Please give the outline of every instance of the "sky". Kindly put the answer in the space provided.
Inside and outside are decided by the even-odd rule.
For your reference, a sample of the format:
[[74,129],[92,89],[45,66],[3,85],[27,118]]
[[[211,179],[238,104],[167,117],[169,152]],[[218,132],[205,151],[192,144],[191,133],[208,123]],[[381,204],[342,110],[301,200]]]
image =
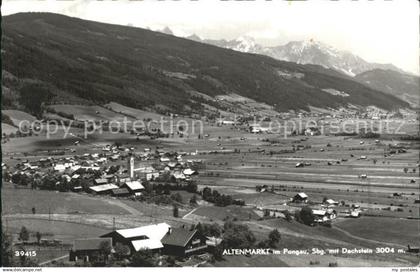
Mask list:
[[182,0],[178,1],[168,0],[118,0],[114,1],[84,0],[80,1],[66,0],[4,0],[1,9],[3,15],[32,11],[41,11],[58,13],[90,20],[159,30],[167,26],[178,36],[187,36],[195,33],[202,38],[213,39],[233,39],[243,36],[251,36],[259,43],[266,46],[282,45],[290,41],[313,39],[330,45],[342,50],[347,50],[370,62],[391,63],[409,72],[419,74],[419,4],[417,0],[391,1],[384,0],[366,1],[361,0],[357,1],[344,0],[338,1],[311,1],[259,0],[250,1],[218,0]]

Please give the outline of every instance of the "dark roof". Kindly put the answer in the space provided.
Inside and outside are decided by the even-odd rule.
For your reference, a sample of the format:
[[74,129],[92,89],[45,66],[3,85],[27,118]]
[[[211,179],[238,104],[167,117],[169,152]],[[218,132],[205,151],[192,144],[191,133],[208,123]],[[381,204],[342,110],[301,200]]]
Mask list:
[[88,239],[79,239],[74,241],[73,251],[88,250],[97,250],[101,249],[101,244],[104,242],[108,242],[110,247],[112,243],[112,239],[110,238],[92,238]]
[[130,194],[130,193],[127,188],[121,188],[117,189],[113,189],[112,191],[112,194],[117,195]]
[[167,233],[161,241],[163,245],[167,245],[184,246],[190,241],[197,231],[196,229],[192,230],[187,229],[183,228],[173,228]]

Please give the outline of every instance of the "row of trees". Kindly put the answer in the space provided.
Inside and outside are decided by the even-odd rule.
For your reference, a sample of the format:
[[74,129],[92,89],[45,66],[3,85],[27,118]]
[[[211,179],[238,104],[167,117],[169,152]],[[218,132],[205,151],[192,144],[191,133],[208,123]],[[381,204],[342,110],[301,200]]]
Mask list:
[[222,207],[230,205],[242,205],[246,204],[243,201],[239,200],[235,200],[229,195],[221,194],[216,190],[211,190],[211,188],[207,187],[205,187],[202,192],[202,196],[204,200],[213,203],[217,206],[221,206]]
[[[19,233],[18,239],[23,242],[25,243],[29,241],[30,235],[30,233],[25,226],[22,226],[22,227]],[[41,239],[42,235],[41,233],[37,231],[35,234],[36,239],[38,244],[40,244]]]
[[69,182],[62,174],[52,171],[47,172],[43,174],[39,174],[29,175],[25,173],[18,172],[13,174],[5,173],[5,177],[10,179],[14,184],[26,186],[31,185],[31,189],[51,190],[56,191],[56,190],[64,192],[72,190],[75,186],[81,186],[85,192],[89,192],[89,187],[93,185],[95,179],[101,176],[101,171],[92,170],[80,169],[74,173],[82,174],[83,176],[77,179],[71,179]]
[[160,194],[170,194],[170,191],[186,191],[192,193],[196,193],[198,188],[197,183],[198,182],[192,181],[188,182],[187,184],[181,183],[152,183],[148,181],[146,181],[142,183],[145,188],[146,193],[151,194],[154,192],[159,195]]

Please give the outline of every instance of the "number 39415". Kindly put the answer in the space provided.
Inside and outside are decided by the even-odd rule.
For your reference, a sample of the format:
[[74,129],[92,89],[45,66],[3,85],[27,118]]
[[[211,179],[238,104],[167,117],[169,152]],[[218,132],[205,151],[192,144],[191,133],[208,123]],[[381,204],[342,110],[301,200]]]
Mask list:
[[34,250],[30,251],[15,251],[15,256],[18,257],[24,257],[22,256],[29,257],[35,257],[36,255],[36,251]]

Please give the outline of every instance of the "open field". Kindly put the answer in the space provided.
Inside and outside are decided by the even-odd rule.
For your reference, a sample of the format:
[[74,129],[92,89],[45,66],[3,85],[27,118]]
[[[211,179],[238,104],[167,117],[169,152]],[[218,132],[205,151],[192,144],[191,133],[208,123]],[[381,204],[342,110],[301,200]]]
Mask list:
[[104,105],[104,107],[110,109],[115,112],[118,113],[133,117],[139,120],[147,119],[148,118],[158,120],[162,117],[162,115],[150,112],[151,111],[146,111],[122,105],[118,103],[114,102],[107,103],[109,104]]
[[53,105],[49,107],[53,108],[57,112],[61,112],[67,114],[72,114],[75,120],[84,121],[119,121],[119,122],[123,121],[125,116],[109,110],[105,108],[98,106],[73,105],[68,105],[64,104],[62,105]]
[[420,222],[417,220],[408,220],[388,218],[363,217],[356,220],[341,220],[336,223],[337,227],[359,237],[381,241],[385,243],[389,242],[403,245],[412,244],[418,242],[420,230]]
[[51,213],[52,214],[128,214],[127,210],[113,204],[100,197],[94,197],[83,194],[68,192],[69,193],[26,189],[14,189],[10,184],[4,184],[2,190],[2,214],[7,214],[11,215],[16,214],[31,214],[32,207],[35,207],[36,213],[43,214]]
[[34,116],[22,111],[16,110],[2,110],[2,114],[9,116],[15,126],[19,126],[19,124],[21,121],[30,122],[37,120],[38,119]]
[[243,221],[246,220],[255,220],[259,218],[259,217],[252,209],[248,209],[235,206],[222,207],[210,206],[204,206],[195,210],[193,213],[195,215],[201,216],[211,220],[218,220],[225,221],[228,219]]
[[[81,224],[69,222],[56,221],[52,220],[51,221],[42,219],[20,219],[17,218],[13,219],[7,219],[6,224],[6,230],[8,233],[12,233],[16,238],[22,226],[25,226],[31,234],[38,232],[40,232],[44,238],[53,239],[58,239],[65,242],[71,242],[75,239],[81,238],[96,237],[109,231],[111,229],[100,226],[97,226]],[[34,236],[32,242],[36,241]]]

